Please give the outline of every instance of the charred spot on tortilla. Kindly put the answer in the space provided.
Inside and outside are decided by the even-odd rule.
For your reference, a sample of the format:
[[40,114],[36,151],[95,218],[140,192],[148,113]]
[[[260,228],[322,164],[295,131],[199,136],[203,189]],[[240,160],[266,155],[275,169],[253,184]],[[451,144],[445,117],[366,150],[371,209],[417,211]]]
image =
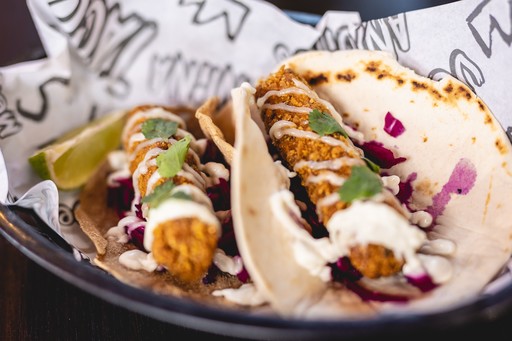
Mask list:
[[428,85],[424,83],[419,82],[415,80],[412,80],[411,82],[412,86],[412,90],[414,91],[419,90],[424,90],[428,89]]
[[374,73],[379,72],[379,69],[381,65],[381,62],[379,61],[369,61],[366,65],[365,71],[369,72],[370,73]]
[[309,85],[318,85],[329,82],[329,73],[325,72],[327,73],[313,74],[307,74],[303,75]]
[[353,70],[350,69],[345,71],[337,73],[336,74],[336,79],[340,81],[343,81],[350,82],[355,79],[356,79],[357,75]]
[[509,153],[509,151],[506,144],[505,143],[502,139],[498,138],[495,142],[495,145],[498,150],[500,154],[504,155],[508,153]]
[[452,93],[453,89],[453,85],[450,81],[443,89],[445,92],[449,94]]

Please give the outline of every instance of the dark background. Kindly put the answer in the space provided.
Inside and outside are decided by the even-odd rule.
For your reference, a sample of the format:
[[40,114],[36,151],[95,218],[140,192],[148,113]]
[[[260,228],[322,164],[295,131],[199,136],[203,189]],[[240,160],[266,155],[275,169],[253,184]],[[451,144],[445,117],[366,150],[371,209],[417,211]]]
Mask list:
[[[110,304],[71,285],[50,273],[26,257],[16,248],[0,236],[0,340],[162,340],[203,339],[212,341],[219,340],[236,340],[233,338],[213,335],[164,323]],[[0,0],[0,67],[17,62],[45,57],[37,33],[31,21],[24,0]],[[340,9],[360,12],[363,20],[384,17],[408,10],[433,6],[452,1],[402,0],[375,0],[323,1],[301,0],[299,1],[270,1],[286,9],[322,14],[328,9]],[[486,322],[476,322],[468,326],[438,331],[426,332],[422,331],[421,335],[408,333],[394,336],[394,339],[415,341],[422,340],[465,339],[512,340],[512,312]]]

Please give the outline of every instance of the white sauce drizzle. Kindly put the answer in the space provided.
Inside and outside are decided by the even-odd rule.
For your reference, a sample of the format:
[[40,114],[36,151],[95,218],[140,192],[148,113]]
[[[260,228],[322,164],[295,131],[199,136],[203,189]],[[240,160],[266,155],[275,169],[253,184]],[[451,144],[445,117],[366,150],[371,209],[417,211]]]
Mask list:
[[214,254],[213,263],[222,271],[228,273],[232,275],[236,275],[242,271],[243,267],[243,263],[241,257],[237,256],[231,257],[226,255],[224,251],[220,249],[216,249]]
[[252,283],[246,283],[237,288],[238,289],[230,288],[212,291],[212,295],[225,298],[230,301],[241,305],[250,306],[258,306],[263,304],[267,302],[263,295],[257,289]]
[[229,181],[229,175],[230,177],[229,171],[223,164],[215,162],[207,162],[207,163],[203,165],[202,169],[209,177],[208,181],[208,186],[212,186],[213,185],[218,184],[220,179],[225,179],[223,180]]
[[395,195],[399,194],[399,189],[400,179],[398,176],[394,175],[389,175],[391,176],[382,176],[381,178],[384,186],[391,190],[391,192]]
[[324,182],[326,181],[335,186],[341,186],[345,181],[345,179],[341,177],[336,173],[329,171],[324,171],[317,175],[313,175],[309,176],[306,180],[306,183],[317,183]]
[[326,169],[331,170],[339,170],[343,166],[350,166],[361,165],[365,163],[360,159],[348,157],[340,157],[342,158],[333,159],[322,161],[317,161],[301,160],[296,163],[293,170],[297,171],[303,167],[307,167],[314,170],[322,170]]
[[129,269],[134,270],[144,270],[148,272],[152,272],[156,270],[158,266],[156,262],[151,253],[146,253],[142,251],[136,249],[130,250],[123,253],[119,256],[119,260],[120,264],[121,264]]
[[425,211],[416,211],[411,214],[410,221],[414,224],[419,226],[423,228],[429,227],[432,223],[433,219],[432,215]]

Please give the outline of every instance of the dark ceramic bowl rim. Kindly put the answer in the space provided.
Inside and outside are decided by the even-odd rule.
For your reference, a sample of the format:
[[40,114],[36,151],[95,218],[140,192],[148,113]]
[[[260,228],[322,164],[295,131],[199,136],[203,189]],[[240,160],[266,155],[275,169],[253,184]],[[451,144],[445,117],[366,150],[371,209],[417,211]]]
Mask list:
[[369,319],[351,321],[341,320],[318,320],[286,319],[270,316],[261,316],[235,310],[224,309],[208,306],[192,300],[163,296],[124,284],[102,270],[85,261],[78,263],[72,252],[63,248],[50,239],[41,229],[26,222],[10,207],[0,204],[0,234],[25,255],[47,270],[75,286],[110,303],[164,322],[189,328],[221,335],[256,339],[303,340],[334,337],[342,337],[346,338],[409,332],[425,329],[430,331],[460,327],[476,321],[489,321],[501,315],[512,307],[512,283],[492,294],[478,297],[452,309],[437,313],[425,314],[412,314],[396,316],[379,316]]

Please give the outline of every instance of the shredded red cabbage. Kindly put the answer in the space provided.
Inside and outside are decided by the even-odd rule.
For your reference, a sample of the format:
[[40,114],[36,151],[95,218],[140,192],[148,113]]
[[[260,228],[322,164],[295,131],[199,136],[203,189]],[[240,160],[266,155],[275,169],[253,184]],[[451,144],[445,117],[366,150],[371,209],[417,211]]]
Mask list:
[[406,161],[406,158],[402,157],[396,158],[391,150],[387,149],[382,143],[375,141],[371,141],[369,142],[365,142],[361,147],[366,157],[384,169],[388,169],[399,163]]
[[397,195],[396,196],[402,204],[407,205],[405,206],[409,208],[410,199],[411,199],[413,191],[412,182],[416,180],[417,176],[417,173],[411,173],[404,182],[400,182],[399,185],[399,191]]
[[230,183],[224,179],[220,177],[219,183],[210,187],[206,189],[207,194],[213,205],[215,211],[225,210],[229,210],[231,208],[230,191]]
[[202,164],[204,164],[208,162],[216,162],[226,164],[225,159],[223,155],[217,146],[212,140],[208,139],[206,142],[206,146],[205,150],[200,159]]
[[[324,225],[321,223],[317,214],[315,205],[311,202],[304,186],[301,185],[300,179],[297,175],[296,177],[290,179],[290,189],[294,195],[295,199],[305,203],[306,207],[306,211],[301,209],[302,218],[308,223],[311,228],[311,233],[314,238],[320,238],[328,236],[328,232]],[[302,225],[304,223],[298,222]]]
[[401,121],[396,118],[389,112],[386,113],[385,120],[384,131],[390,135],[391,136],[396,138],[405,132],[405,128]]
[[427,292],[432,290],[438,286],[434,283],[431,277],[427,274],[422,274],[424,275],[416,276],[406,276],[407,281],[419,289],[423,292]]
[[344,256],[345,257],[341,257],[334,263],[328,264],[331,268],[331,274],[333,281],[338,282],[345,283],[346,281],[353,282],[358,280],[362,278],[362,274],[355,268],[353,266],[350,261],[348,257]]
[[126,226],[125,227],[125,231],[128,235],[130,237],[130,241],[140,250],[145,252],[149,252],[145,248],[143,243],[144,237],[145,226],[144,222],[140,222],[142,223],[133,223]]
[[115,209],[120,219],[127,215],[131,208],[131,204],[134,198],[134,190],[132,180],[130,176],[125,178],[117,178],[113,179],[115,185],[109,185],[107,193],[107,202],[108,206]]
[[[340,257],[336,263],[330,263],[332,280],[344,284],[349,289],[366,301],[379,301],[384,302],[388,301],[399,302],[405,302],[409,300],[407,296],[394,295],[373,291],[366,288],[359,284],[357,281],[363,277],[359,271],[353,267],[348,257]],[[406,278],[409,283],[424,292],[430,291],[436,287],[428,273],[415,277],[410,276]]]
[[239,251],[236,243],[236,239],[233,227],[233,223],[231,213],[229,212],[225,219],[221,223],[222,229],[222,233],[217,246],[224,251],[226,255],[233,256],[239,255]]

